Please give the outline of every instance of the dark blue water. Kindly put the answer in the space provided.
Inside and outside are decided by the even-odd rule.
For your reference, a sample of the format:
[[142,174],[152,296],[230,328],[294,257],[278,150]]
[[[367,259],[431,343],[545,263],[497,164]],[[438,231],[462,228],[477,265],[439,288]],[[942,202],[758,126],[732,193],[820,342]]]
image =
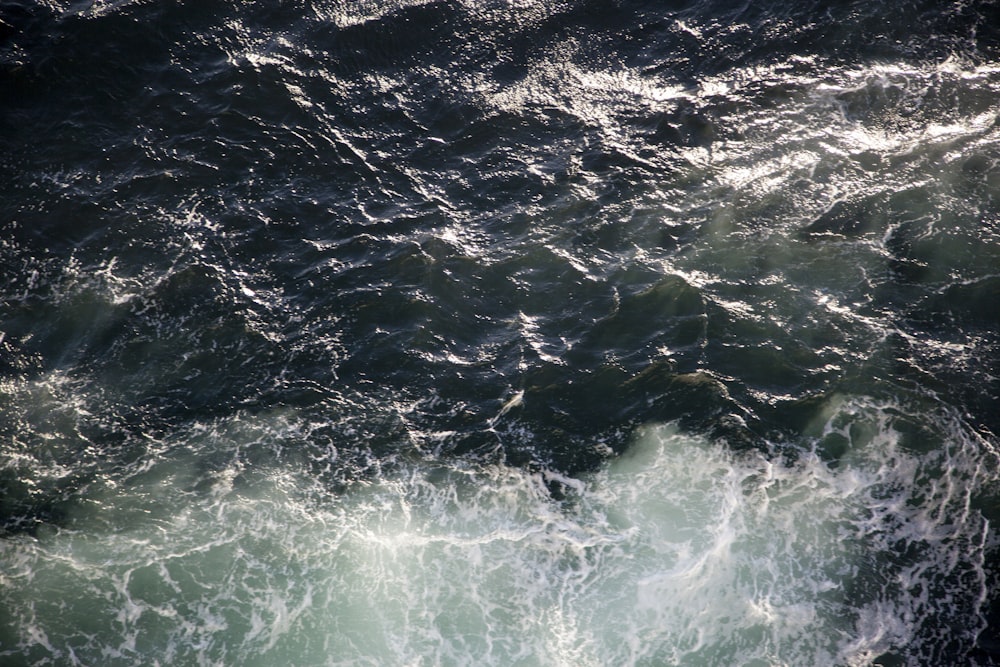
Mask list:
[[0,2],[0,663],[14,665],[988,665],[1000,663],[1000,458],[1000,3],[970,2],[414,2]]

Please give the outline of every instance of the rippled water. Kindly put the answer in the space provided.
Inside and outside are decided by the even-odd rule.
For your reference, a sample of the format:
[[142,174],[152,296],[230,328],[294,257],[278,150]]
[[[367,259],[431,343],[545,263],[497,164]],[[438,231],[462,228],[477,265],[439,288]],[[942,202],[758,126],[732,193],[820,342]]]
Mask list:
[[1000,662],[997,554],[1000,337],[1000,10],[996,2],[816,3],[812,2],[467,2],[0,2],[0,658],[11,665],[352,665],[988,665]]

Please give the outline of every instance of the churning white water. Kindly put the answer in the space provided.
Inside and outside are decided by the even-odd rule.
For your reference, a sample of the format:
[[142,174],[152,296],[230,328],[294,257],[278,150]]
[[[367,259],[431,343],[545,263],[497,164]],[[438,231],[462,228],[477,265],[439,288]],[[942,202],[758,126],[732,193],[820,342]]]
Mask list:
[[[336,494],[292,469],[241,483],[239,469],[205,470],[196,438],[163,451],[158,461],[121,483],[96,484],[66,527],[0,542],[0,589],[21,633],[15,648],[4,651],[41,665],[768,665],[866,665],[891,647],[927,640],[925,623],[937,616],[966,619],[964,626],[940,629],[945,641],[968,647],[981,626],[985,521],[969,507],[972,490],[996,473],[982,470],[983,446],[942,415],[948,441],[926,449],[905,445],[893,425],[894,407],[838,396],[811,428],[814,452],[791,461],[685,435],[669,424],[642,428],[627,454],[587,477],[573,479],[496,465],[485,468],[416,460]],[[560,484],[565,498],[554,499],[548,488]],[[232,428],[212,431],[214,438],[240,432]],[[825,443],[836,441],[839,455],[831,456]]]

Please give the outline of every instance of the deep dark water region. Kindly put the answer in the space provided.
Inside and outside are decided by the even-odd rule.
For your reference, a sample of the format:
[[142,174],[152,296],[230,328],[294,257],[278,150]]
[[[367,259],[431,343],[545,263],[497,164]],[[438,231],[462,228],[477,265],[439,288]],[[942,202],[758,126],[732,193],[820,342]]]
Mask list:
[[983,0],[890,2],[473,0],[0,2],[0,665],[308,665],[979,666],[1000,663],[1000,3]]

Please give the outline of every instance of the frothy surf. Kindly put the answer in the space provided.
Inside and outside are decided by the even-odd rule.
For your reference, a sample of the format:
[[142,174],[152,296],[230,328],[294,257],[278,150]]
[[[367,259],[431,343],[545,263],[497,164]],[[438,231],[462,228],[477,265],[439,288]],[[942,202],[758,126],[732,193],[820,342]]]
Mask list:
[[[626,455],[579,479],[499,465],[479,467],[430,460],[401,462],[390,472],[334,493],[311,477],[287,468],[247,481],[237,468],[205,470],[203,445],[233,447],[233,442],[180,445],[124,484],[96,483],[60,530],[47,528],[3,541],[0,581],[18,636],[1,654],[38,665],[94,664],[501,665],[867,665],[886,653],[907,664],[939,664],[948,650],[967,650],[983,627],[985,520],[973,507],[976,490],[995,482],[995,472],[982,467],[985,446],[952,421],[932,448],[913,447],[893,426],[899,408],[840,396],[813,427],[813,447],[794,462],[754,450],[742,453],[662,424],[641,428]],[[823,443],[841,438],[837,457]],[[565,491],[559,501],[549,491],[554,482]]]

